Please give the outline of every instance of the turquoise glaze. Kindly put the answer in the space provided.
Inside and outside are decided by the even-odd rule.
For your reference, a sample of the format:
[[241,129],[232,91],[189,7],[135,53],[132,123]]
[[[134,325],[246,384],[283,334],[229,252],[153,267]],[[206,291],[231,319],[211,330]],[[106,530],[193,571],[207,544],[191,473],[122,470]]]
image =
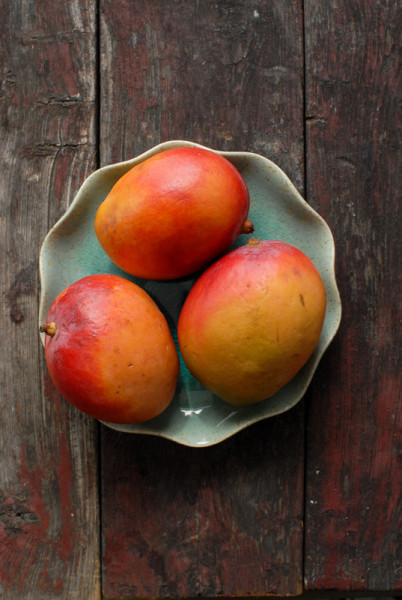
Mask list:
[[[244,178],[250,191],[251,203],[249,217],[255,227],[255,238],[283,240],[299,248],[313,260],[323,279],[327,295],[327,311],[321,336],[317,347],[309,361],[290,383],[272,397],[260,403],[247,407],[234,407],[216,397],[195,380],[181,360],[181,368],[175,397],[169,408],[159,417],[140,425],[119,425],[104,423],[109,427],[123,432],[161,436],[187,446],[202,447],[219,443],[253,423],[284,412],[296,405],[305,393],[321,358],[337,331],[341,317],[341,302],[335,279],[334,264],[335,249],[332,234],[327,224],[304,200],[282,170],[268,159],[252,153],[242,152],[218,152],[236,166]],[[51,303],[60,292],[73,282],[87,275],[98,273],[113,273],[127,278],[143,287],[158,303],[166,317],[176,341],[176,325],[181,307],[196,276],[174,281],[148,281],[129,276],[113,264],[98,243],[94,230],[94,220],[97,209],[117,180],[132,167],[156,153],[178,146],[202,146],[188,141],[170,141],[159,145],[134,159],[99,169],[86,179],[68,210],[46,236],[40,254],[41,292],[39,322],[44,323]],[[233,247],[247,243],[247,235],[241,235]]]

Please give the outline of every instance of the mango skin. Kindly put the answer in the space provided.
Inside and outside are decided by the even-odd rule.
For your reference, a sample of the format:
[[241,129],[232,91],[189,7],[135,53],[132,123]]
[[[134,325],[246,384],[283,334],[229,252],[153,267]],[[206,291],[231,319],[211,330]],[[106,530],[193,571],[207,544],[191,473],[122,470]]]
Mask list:
[[45,335],[45,356],[51,378],[62,396],[73,405],[85,413],[100,420],[118,423],[137,423],[149,420],[162,412],[170,403],[174,395],[179,369],[178,354],[165,318],[149,295],[137,285],[115,275],[91,275],[74,283],[59,294],[50,307],[46,323],[55,323],[57,328],[54,336]]
[[209,267],[195,283],[184,303],[178,323],[178,338],[180,350],[187,366],[192,373],[203,385],[225,401],[235,405],[247,405],[262,401],[273,395],[291,380],[307,361],[318,342],[324,321],[326,306],[326,295],[323,282],[315,266],[307,256],[291,245],[278,241],[250,241],[249,244],[232,251]]
[[223,157],[211,151],[192,147],[179,147],[159,153],[132,168],[114,186],[97,211],[95,222],[95,232],[102,247],[111,260],[124,271],[140,278],[153,279],[171,279],[183,277],[201,270],[227,249],[242,232],[248,213],[250,201],[248,189],[244,180],[235,167]]

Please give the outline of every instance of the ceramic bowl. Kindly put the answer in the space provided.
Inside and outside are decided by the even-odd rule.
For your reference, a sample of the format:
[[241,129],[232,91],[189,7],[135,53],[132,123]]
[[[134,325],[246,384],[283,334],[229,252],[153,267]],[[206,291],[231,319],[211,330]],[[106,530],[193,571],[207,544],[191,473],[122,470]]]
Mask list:
[[[188,371],[182,360],[179,379],[174,400],[166,411],[156,418],[143,424],[117,425],[108,423],[104,424],[122,432],[160,436],[188,446],[203,447],[219,443],[255,422],[277,415],[294,407],[304,395],[322,356],[337,331],[341,316],[341,304],[334,273],[334,241],[328,225],[304,200],[282,170],[271,161],[259,155],[246,152],[217,152],[225,157],[240,171],[249,188],[251,200],[249,217],[256,227],[255,235],[261,239],[277,239],[293,244],[311,258],[321,274],[327,292],[327,311],[320,340],[309,361],[293,380],[272,397],[250,407],[234,407],[224,402],[204,388]],[[66,213],[49,232],[44,241],[40,255],[41,292],[39,322],[45,322],[48,310],[55,297],[70,284],[85,276],[98,273],[112,273],[125,277],[143,287],[158,303],[167,318],[176,341],[176,325],[182,304],[196,278],[192,277],[174,281],[149,281],[129,276],[113,264],[98,243],[94,230],[94,220],[97,209],[117,180],[132,167],[153,155],[170,148],[181,146],[204,147],[188,141],[170,141],[157,146],[134,159],[101,168],[86,179]],[[247,236],[241,235],[232,248],[247,243]]]

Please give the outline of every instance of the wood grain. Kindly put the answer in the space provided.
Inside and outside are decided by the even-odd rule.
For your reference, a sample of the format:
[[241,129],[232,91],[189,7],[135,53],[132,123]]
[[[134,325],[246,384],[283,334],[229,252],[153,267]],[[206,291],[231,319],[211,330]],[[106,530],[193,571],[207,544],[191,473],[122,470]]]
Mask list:
[[84,177],[95,167],[95,76],[96,22],[93,2],[27,1],[9,2],[2,0],[0,4],[2,49],[0,61],[3,67],[0,101],[2,142],[0,147],[2,171],[0,208],[1,284],[3,299],[1,306],[1,357],[0,385],[2,409],[0,415],[0,597],[10,599],[83,598],[94,599],[99,597],[99,532],[97,490],[97,429],[95,424],[68,407],[55,391],[47,374],[38,333],[38,251],[49,227],[61,216]]
[[[323,3],[303,0],[98,0],[0,0],[2,84],[0,94],[1,177],[0,184],[1,305],[0,520],[0,597],[7,600],[100,599],[101,567],[104,598],[297,595],[304,591],[395,595],[402,590],[400,533],[401,529],[401,455],[400,320],[401,272],[399,191],[400,179],[400,9],[396,1],[333,0]],[[264,155],[279,164],[333,229],[337,250],[336,266],[343,305],[342,327],[318,369],[305,401],[287,414],[257,424],[215,447],[199,449],[187,448],[159,438],[118,434],[98,424],[65,404],[49,380],[38,334],[38,252],[46,233],[66,209],[84,178],[98,166],[130,158],[168,139],[189,139],[221,150],[248,150]],[[101,445],[101,514],[98,505],[98,440]]]
[[211,0],[155,2],[103,0],[101,4],[101,163],[109,164],[117,160],[131,158],[162,141],[183,139],[209,145],[220,150],[248,149],[262,154],[277,162],[300,188],[304,188],[303,159],[304,139],[301,123],[303,112],[303,75],[302,10],[300,1],[222,0],[215,2]]
[[[123,435],[102,427],[102,479],[103,591],[106,597],[196,597],[297,594],[301,591],[302,547],[304,418],[303,404],[286,415],[254,426],[223,444],[205,449],[185,448],[157,438]],[[132,157],[169,138],[192,140],[217,149],[254,151],[275,160],[302,190],[303,186],[303,70],[301,1],[241,1],[153,2],[101,1],[101,163],[106,164]]]
[[401,189],[400,170],[400,109],[401,91],[400,50],[397,43],[402,14],[400,4],[391,1],[371,2],[342,0],[324,3],[304,2],[306,39],[307,182],[308,199],[328,221],[333,230],[337,248],[337,272],[343,303],[343,321],[337,338],[322,364],[312,389],[308,413],[308,434],[306,518],[306,557],[305,578],[307,590],[400,590],[402,582],[400,534],[402,527],[401,482],[401,382],[400,327],[401,267],[399,194]]
[[293,412],[258,425],[215,447],[200,449],[182,447],[161,439],[106,432],[103,436],[103,502],[102,506],[104,545],[104,592],[107,597],[186,597],[247,596],[296,594],[301,591],[302,534],[302,477],[300,471],[300,456],[303,452],[303,435],[299,424],[303,422],[303,411],[301,406]]

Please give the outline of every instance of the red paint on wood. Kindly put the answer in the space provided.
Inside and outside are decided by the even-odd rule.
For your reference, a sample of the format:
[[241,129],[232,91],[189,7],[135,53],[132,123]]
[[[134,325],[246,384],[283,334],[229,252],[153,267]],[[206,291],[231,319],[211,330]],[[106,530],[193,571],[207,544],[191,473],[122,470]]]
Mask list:
[[[21,463],[19,480],[20,484],[20,489],[11,492],[2,505],[2,513],[10,515],[10,519],[2,519],[1,523],[0,568],[1,580],[6,590],[13,586],[20,590],[23,586],[23,578],[35,566],[36,558],[34,539],[43,540],[50,522],[50,515],[48,510],[45,506],[42,497],[42,477],[39,467],[31,471],[27,466],[25,448],[22,444],[20,459]],[[26,552],[26,548],[31,548],[31,552]]]
[[[18,488],[9,491],[7,496],[1,497],[0,512],[0,579],[5,590],[11,590],[23,593],[27,580],[36,580],[37,590],[56,595],[62,593],[72,570],[78,567],[80,557],[76,551],[77,545],[85,545],[84,537],[76,527],[77,519],[77,509],[73,502],[73,474],[71,460],[71,451],[68,445],[65,433],[60,426],[57,436],[57,452],[49,454],[45,439],[40,445],[40,462],[33,463],[25,445],[21,444]],[[64,400],[55,392],[49,377],[45,377],[46,399],[52,403],[54,417],[61,426]],[[58,515],[54,512],[58,506]]]
[[336,3],[305,2],[307,130],[306,146],[308,193],[307,198],[330,224],[336,241],[338,281],[343,301],[343,320],[337,337],[325,357],[312,386],[308,417],[308,430],[305,581],[308,590],[372,591],[379,590],[397,591],[401,584],[400,560],[398,556],[398,534],[402,526],[400,445],[402,428],[400,366],[400,291],[401,255],[396,240],[400,235],[398,204],[397,110],[398,54],[395,41],[401,14],[395,2],[372,3],[343,1]]
[[[52,546],[53,560],[59,560],[66,570],[70,558],[74,553],[74,546],[79,532],[75,532],[74,523],[74,507],[71,502],[72,478],[71,461],[64,434],[59,432],[59,454],[56,462],[54,457],[47,457],[41,466],[29,467],[25,446],[21,445],[19,484],[19,489],[12,492],[2,503],[2,514],[9,514],[9,519],[3,519],[0,523],[1,531],[0,578],[6,589],[12,587],[22,591],[25,579],[29,577],[32,571],[38,568],[37,562],[45,547]],[[50,483],[50,474],[54,467],[58,486],[58,493],[61,510],[60,534],[55,542],[52,538],[52,506],[45,505],[43,490]],[[64,577],[62,573],[59,579],[55,579],[49,574],[46,561],[42,566],[38,578],[40,589],[58,593],[63,586]],[[50,470],[47,470],[46,463],[50,459]]]
[[104,592],[107,596],[184,597],[219,595],[224,594],[238,596],[282,593],[285,580],[295,593],[300,591],[300,580],[294,566],[298,564],[302,545],[301,506],[295,502],[302,497],[302,479],[282,482],[280,462],[286,473],[295,473],[302,448],[302,437],[298,437],[296,425],[290,415],[269,424],[260,424],[218,447],[201,450],[181,447],[158,439],[111,434],[107,430],[108,451],[103,457],[104,480],[110,483],[103,489],[104,557]]
[[[0,587],[6,597],[38,599],[61,596],[92,598],[99,593],[98,522],[96,483],[96,426],[69,412],[69,408],[56,396],[52,397],[42,376],[45,368],[36,324],[39,298],[38,253],[48,229],[63,213],[85,177],[94,167],[96,156],[94,146],[96,22],[95,6],[92,1],[69,4],[59,0],[23,3],[17,0],[1,3],[0,36],[2,40],[1,58],[4,67],[0,110],[1,164],[8,165],[7,174],[1,181],[0,208],[1,219],[0,254],[7,258],[2,280],[6,304],[1,319],[4,360],[0,363],[3,408],[1,416],[2,449],[0,467]],[[92,471],[93,484],[87,484],[88,472]]]

